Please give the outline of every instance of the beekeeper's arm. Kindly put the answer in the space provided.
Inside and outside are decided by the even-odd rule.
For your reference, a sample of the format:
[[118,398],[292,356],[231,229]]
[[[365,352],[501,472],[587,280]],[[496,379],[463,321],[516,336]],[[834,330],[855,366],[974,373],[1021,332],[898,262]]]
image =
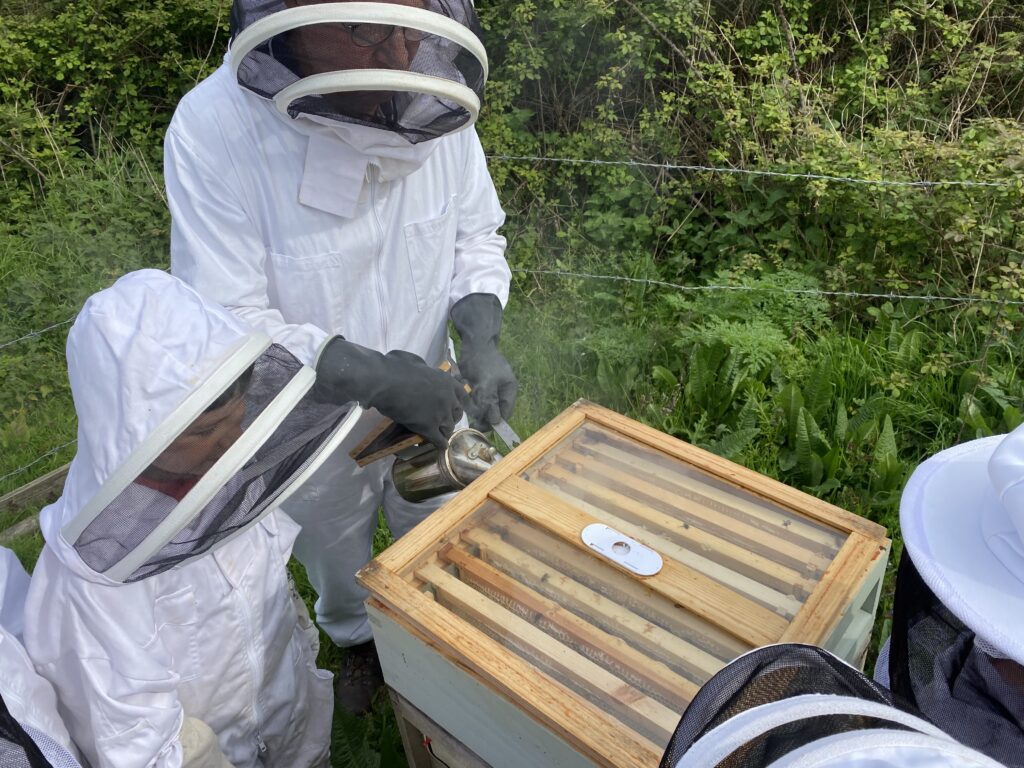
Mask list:
[[279,310],[269,307],[265,248],[258,236],[258,222],[252,221],[236,197],[236,191],[213,171],[175,129],[173,121],[165,137],[165,179],[169,206],[172,214],[171,255],[173,273],[288,348],[301,361],[316,368],[319,391],[338,403],[353,401],[372,408],[442,446],[462,416],[464,392],[450,377],[430,368],[423,360],[408,352],[394,351],[383,354],[336,336],[325,346],[329,334],[312,324],[287,324]]
[[266,249],[259,236],[260,223],[252,220],[237,197],[237,191],[210,167],[178,131],[173,121],[164,138],[164,173],[168,204],[172,215],[171,236],[171,258],[172,272],[203,294],[224,306],[287,348],[304,363],[312,365],[329,334],[315,325],[286,323],[280,311],[269,306]]
[[449,296],[449,309],[466,296],[473,293],[491,294],[497,297],[502,307],[507,303],[511,274],[504,255],[507,240],[496,231],[504,224],[505,217],[487,167],[484,153],[475,129],[469,128],[451,138],[463,144],[464,167],[458,201],[458,225],[456,237],[454,269]]
[[500,420],[510,418],[514,406],[518,385],[511,367],[499,350],[498,343],[501,329],[503,308],[508,299],[510,272],[504,256],[506,240],[496,232],[505,219],[488,171],[483,151],[475,131],[468,130],[456,137],[464,143],[465,162],[458,220],[454,273],[450,295],[450,316],[462,343],[459,355],[459,369],[473,390],[465,407],[472,427],[485,431]]

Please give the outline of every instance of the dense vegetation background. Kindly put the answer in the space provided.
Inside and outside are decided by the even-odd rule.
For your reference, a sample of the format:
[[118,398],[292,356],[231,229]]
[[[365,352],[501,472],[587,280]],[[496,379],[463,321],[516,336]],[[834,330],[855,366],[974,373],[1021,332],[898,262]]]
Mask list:
[[[503,341],[524,385],[513,425],[526,435],[579,397],[587,397],[885,524],[900,549],[896,503],[907,473],[922,457],[959,441],[1009,430],[1021,422],[1024,393],[1019,353],[1024,325],[1024,205],[1024,8],[1011,0],[855,0],[832,2],[801,0],[482,0],[478,5],[493,66],[479,129],[508,217],[509,261],[517,273]],[[226,0],[1,0],[0,5],[0,475],[0,495],[71,459],[76,429],[62,358],[67,323],[87,296],[131,268],[167,265],[168,222],[160,177],[161,134],[179,97],[222,60],[227,38]],[[340,724],[334,758],[338,765],[390,764],[398,757],[385,706],[367,724]],[[29,565],[42,544],[32,536],[14,544]],[[36,509],[0,513],[4,526]],[[885,633],[885,603],[875,632]]]

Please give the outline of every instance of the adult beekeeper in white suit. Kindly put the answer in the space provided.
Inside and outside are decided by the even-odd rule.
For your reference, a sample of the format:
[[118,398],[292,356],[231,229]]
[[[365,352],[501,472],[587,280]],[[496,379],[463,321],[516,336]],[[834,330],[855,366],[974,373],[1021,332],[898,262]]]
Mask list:
[[330,673],[316,669],[317,632],[290,585],[286,566],[298,526],[275,506],[330,453],[358,417],[358,407],[326,403],[314,385],[316,375],[282,347],[163,271],[148,270],[127,275],[89,299],[69,332],[67,349],[69,376],[78,418],[78,446],[60,500],[41,511],[41,527],[47,543],[35,568],[26,608],[25,644],[39,672],[55,686],[67,728],[93,768],[303,768],[327,764],[332,706]]
[[[405,0],[329,3],[292,0],[235,0],[232,12],[232,41],[224,64],[181,100],[166,136],[164,169],[171,216],[172,272],[288,347],[316,370],[338,401],[355,400],[371,410],[338,454],[286,507],[303,528],[295,548],[318,594],[317,621],[337,645],[350,648],[336,687],[337,701],[350,712],[364,712],[381,680],[356,571],[369,560],[380,504],[393,534],[400,537],[440,503],[404,503],[390,484],[388,460],[359,469],[347,454],[384,414],[441,446],[466,410],[472,425],[483,429],[512,413],[517,382],[497,343],[511,275],[504,258],[505,239],[496,232],[504,220],[473,124],[486,78],[487,61],[472,0]],[[474,392],[466,399],[460,383],[436,369],[449,350],[448,319],[461,337],[459,368]]]
[[29,577],[12,550],[0,547],[0,764],[6,768],[50,768],[78,768],[77,751],[58,712],[56,696],[51,684],[37,673],[21,641],[24,624],[24,608],[29,585]]

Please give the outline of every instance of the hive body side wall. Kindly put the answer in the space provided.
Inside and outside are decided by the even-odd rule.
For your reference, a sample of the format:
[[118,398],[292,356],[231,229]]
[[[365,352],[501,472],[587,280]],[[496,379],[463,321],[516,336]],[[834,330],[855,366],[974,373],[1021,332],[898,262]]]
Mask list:
[[516,707],[456,666],[375,607],[371,601],[367,606],[371,626],[387,684],[494,768],[521,768],[527,766],[558,768],[596,768],[594,764]]

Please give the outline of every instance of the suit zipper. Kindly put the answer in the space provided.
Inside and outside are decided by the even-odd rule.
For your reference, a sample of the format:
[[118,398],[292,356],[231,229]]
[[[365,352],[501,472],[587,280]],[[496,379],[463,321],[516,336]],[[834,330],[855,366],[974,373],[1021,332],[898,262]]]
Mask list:
[[370,186],[370,200],[374,223],[379,240],[374,266],[377,286],[377,295],[379,310],[382,346],[381,352],[385,353],[389,351],[388,330],[386,321],[383,282],[381,271],[381,263],[384,247],[384,231],[377,212],[376,203],[376,188],[378,173],[376,166],[370,164],[367,168]]
[[240,601],[246,627],[247,646],[246,651],[252,669],[254,682],[252,703],[255,726],[255,738],[260,755],[266,753],[267,747],[261,733],[262,721],[261,712],[259,704],[259,692],[261,685],[261,666],[258,660],[258,655],[253,647],[252,618],[244,596]]

